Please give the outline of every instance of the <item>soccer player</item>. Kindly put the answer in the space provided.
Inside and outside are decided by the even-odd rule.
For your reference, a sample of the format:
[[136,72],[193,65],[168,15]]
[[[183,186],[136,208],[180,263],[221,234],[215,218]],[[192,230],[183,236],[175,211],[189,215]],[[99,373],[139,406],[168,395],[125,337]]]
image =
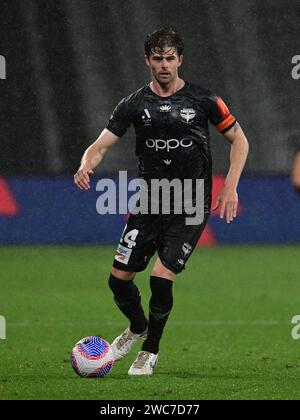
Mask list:
[[[109,279],[109,285],[113,293],[115,302],[124,315],[128,318],[130,325],[112,344],[115,360],[119,360],[127,355],[136,341],[144,338],[141,350],[129,370],[128,375],[151,375],[158,359],[159,345],[165,326],[173,306],[173,297],[172,288],[176,275],[182,272],[198,241],[207,223],[211,211],[212,169],[208,121],[231,142],[230,167],[224,186],[213,209],[220,208],[220,216],[230,224],[236,216],[238,203],[237,187],[248,153],[248,142],[240,126],[222,99],[210,91],[180,78],[178,72],[183,60],[183,40],[175,28],[162,28],[147,36],[145,43],[145,61],[151,72],[151,82],[121,100],[113,112],[106,127],[95,142],[84,153],[79,170],[74,177],[75,184],[82,190],[90,189],[90,176],[105,154],[114,143],[125,134],[128,127],[133,123],[136,134],[136,154],[139,160],[139,175],[150,186],[152,179],[183,180],[192,178],[195,193],[195,180],[204,179],[204,217],[201,224],[186,224],[186,214],[161,214],[130,214],[119,244]],[[135,273],[143,271],[156,251],[158,256],[151,273],[150,284],[152,293],[149,305],[149,318],[145,316],[139,291],[134,281]]]

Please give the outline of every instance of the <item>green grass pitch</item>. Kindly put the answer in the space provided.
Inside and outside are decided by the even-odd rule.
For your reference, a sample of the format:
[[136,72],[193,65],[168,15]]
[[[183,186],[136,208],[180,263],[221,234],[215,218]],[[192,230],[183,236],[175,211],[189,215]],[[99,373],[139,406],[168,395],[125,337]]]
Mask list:
[[[300,314],[299,284],[300,280],[300,247],[222,247],[196,250],[183,274],[178,276],[174,288],[174,307],[162,340],[158,366],[153,377],[128,377],[127,372],[139,349],[137,344],[132,353],[115,365],[110,375],[103,379],[81,379],[73,372],[69,360],[70,351],[77,340],[88,335],[100,335],[111,342],[128,324],[115,306],[107,282],[114,253],[114,247],[54,247],[34,248],[13,247],[0,249],[0,314],[5,316],[7,323],[7,340],[0,340],[0,399],[144,399],[148,400],[219,399],[300,399],[300,341],[292,340],[292,316]],[[144,306],[149,305],[149,275],[154,258],[148,269],[135,278],[141,290]]]

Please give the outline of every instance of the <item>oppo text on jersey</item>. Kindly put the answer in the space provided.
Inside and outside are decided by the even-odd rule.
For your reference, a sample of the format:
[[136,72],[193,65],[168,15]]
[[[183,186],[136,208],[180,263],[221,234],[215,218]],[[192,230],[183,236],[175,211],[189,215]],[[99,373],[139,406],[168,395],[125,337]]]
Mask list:
[[165,150],[168,152],[173,149],[176,149],[181,146],[182,147],[187,148],[192,146],[193,144],[193,140],[189,139],[184,139],[180,140],[176,139],[166,139],[168,140],[160,139],[148,139],[146,142],[147,147],[155,149],[155,151],[161,150]]

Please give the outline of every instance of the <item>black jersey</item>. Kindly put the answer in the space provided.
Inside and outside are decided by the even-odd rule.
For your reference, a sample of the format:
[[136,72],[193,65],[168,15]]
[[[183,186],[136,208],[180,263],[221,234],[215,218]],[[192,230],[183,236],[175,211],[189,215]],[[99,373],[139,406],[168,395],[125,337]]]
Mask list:
[[193,179],[205,179],[205,213],[209,213],[211,205],[212,175],[212,167],[209,134],[209,122],[216,126],[217,130],[224,133],[232,127],[236,121],[222,99],[210,91],[186,81],[184,87],[168,97],[162,97],[153,92],[149,85],[144,86],[130,95],[122,99],[113,112],[108,122],[107,129],[119,137],[123,136],[130,125],[133,124],[136,132],[136,154],[139,160],[139,176],[148,181],[152,179]]

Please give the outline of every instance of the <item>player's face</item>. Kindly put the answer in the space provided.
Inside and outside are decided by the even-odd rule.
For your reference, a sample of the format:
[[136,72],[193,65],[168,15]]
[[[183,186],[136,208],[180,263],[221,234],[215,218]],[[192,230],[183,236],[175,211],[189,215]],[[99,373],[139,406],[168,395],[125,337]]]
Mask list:
[[155,52],[149,56],[150,57],[145,56],[146,63],[150,69],[153,77],[161,84],[168,84],[178,77],[178,70],[182,63],[183,56],[178,56],[177,50],[172,47],[165,47],[163,53],[157,53]]

